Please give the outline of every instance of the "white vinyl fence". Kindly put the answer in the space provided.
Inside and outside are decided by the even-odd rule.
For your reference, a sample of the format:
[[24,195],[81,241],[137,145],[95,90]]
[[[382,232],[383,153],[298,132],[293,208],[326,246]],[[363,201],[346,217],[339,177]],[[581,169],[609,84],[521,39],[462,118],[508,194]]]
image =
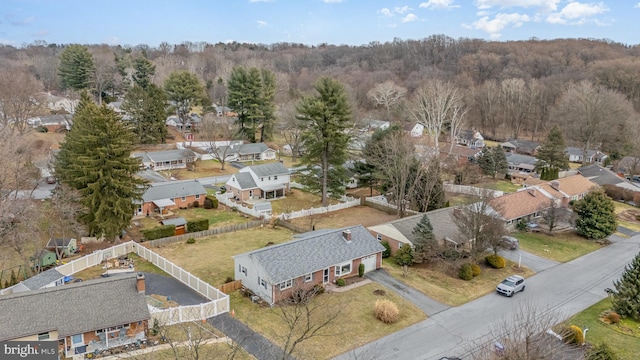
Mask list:
[[161,325],[168,325],[190,321],[200,321],[229,311],[229,297],[219,290],[149,249],[144,247],[137,243],[132,241],[125,243],[119,244],[107,249],[100,250],[55,268],[63,275],[71,275],[87,268],[99,265],[103,261],[133,252],[153,264],[206,298],[211,301],[202,304],[176,307],[167,309],[150,308],[151,317],[158,320]]
[[494,197],[504,196],[504,192],[502,191],[493,190],[471,186],[450,184],[445,183],[443,187],[445,191],[454,193],[458,193],[470,195],[481,196],[484,194],[490,194]]
[[315,215],[344,209],[361,205],[361,202],[359,198],[356,199],[343,196],[341,199],[342,203],[331,205],[325,207],[305,209],[279,215],[279,218],[283,220],[289,220],[297,218]]
[[216,194],[216,198],[217,198],[219,202],[230,208],[235,208],[236,210],[248,215],[258,218],[261,218],[267,214],[261,213],[251,208],[245,206],[240,203],[235,202],[231,200],[233,198],[233,194],[230,192],[222,194]]

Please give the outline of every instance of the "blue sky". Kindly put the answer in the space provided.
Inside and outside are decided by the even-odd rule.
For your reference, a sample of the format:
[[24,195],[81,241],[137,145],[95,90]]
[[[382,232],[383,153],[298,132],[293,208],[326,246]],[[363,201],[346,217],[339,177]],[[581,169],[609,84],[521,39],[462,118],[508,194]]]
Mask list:
[[172,44],[205,41],[211,43],[233,41],[268,44],[280,42],[289,42],[316,45],[321,43],[357,45],[401,39],[420,39],[435,34],[444,34],[454,38],[462,37],[504,41],[529,39],[580,38],[609,39],[631,45],[640,44],[640,0],[585,1],[561,0],[431,0],[411,1],[381,0],[115,0],[98,2],[94,0],[2,0],[0,4],[0,43],[19,46],[41,40],[51,43],[112,44],[129,45],[146,44],[154,47],[164,41]]

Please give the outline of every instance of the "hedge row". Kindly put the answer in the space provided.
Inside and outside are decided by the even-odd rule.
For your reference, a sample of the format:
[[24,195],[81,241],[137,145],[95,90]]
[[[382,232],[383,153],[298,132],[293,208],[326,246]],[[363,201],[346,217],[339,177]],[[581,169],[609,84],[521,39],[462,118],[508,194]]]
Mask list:
[[201,219],[203,220],[188,221],[187,224],[187,231],[190,232],[196,232],[201,231],[208,230],[209,226],[209,220],[207,219]]
[[147,240],[152,240],[171,236],[175,236],[175,225],[165,225],[146,230],[142,230],[143,237]]

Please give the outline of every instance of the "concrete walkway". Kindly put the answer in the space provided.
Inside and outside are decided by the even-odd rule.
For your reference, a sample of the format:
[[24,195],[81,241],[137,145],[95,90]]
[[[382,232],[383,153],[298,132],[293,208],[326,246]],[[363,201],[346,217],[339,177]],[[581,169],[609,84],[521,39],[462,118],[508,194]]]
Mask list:
[[440,312],[449,308],[449,306],[441,303],[425,295],[421,292],[394,278],[383,269],[379,269],[368,273],[364,276],[384,286],[397,293],[405,299],[413,303],[429,316],[432,316]]

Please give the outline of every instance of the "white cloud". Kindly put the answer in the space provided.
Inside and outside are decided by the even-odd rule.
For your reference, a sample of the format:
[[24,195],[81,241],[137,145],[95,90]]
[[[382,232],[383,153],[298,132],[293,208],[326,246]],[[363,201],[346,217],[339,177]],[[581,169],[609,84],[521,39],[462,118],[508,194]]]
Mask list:
[[116,45],[120,44],[120,40],[119,38],[115,36],[111,36],[105,40],[105,43],[109,45]]
[[519,27],[526,22],[528,22],[532,19],[526,14],[510,13],[512,14],[499,13],[492,20],[489,16],[485,16],[472,23],[471,25],[463,24],[463,26],[467,28],[481,30],[489,33],[490,37],[495,39],[501,36],[501,31],[508,26]]
[[558,3],[560,3],[560,0],[476,0],[475,2],[476,6],[480,9],[488,9],[493,7],[508,8],[512,7],[533,8],[538,8],[542,10],[551,11],[556,11]]
[[476,12],[476,15],[479,16],[487,16],[491,14],[491,12],[483,10]]
[[564,7],[560,12],[550,14],[547,18],[547,22],[557,24],[583,24],[589,22],[598,22],[590,17],[604,13],[610,10],[602,3],[596,3],[588,4],[577,2],[571,2]]
[[426,2],[424,2],[419,5],[420,8],[433,9],[451,9],[461,7],[458,5],[453,5],[454,0],[429,0]]
[[45,30],[43,29],[31,34],[30,35],[34,37],[41,38],[46,36],[50,34],[51,33],[47,30]]
[[340,3],[344,0],[321,0],[325,3]]
[[263,2],[272,2],[275,0],[249,0],[250,3]]
[[408,6],[404,6],[402,7],[394,7],[394,10],[396,13],[403,14],[411,10]]
[[267,26],[269,24],[265,21],[259,20],[257,20],[258,28],[263,28]]
[[390,9],[386,8],[381,8],[383,9],[378,10],[378,14],[379,13],[386,17],[392,17],[393,15],[392,11]]
[[640,8],[640,2],[638,3],[633,7],[637,8]]
[[418,16],[414,15],[416,14],[409,13],[411,14],[407,14],[401,21],[404,23],[411,22],[418,20]]

